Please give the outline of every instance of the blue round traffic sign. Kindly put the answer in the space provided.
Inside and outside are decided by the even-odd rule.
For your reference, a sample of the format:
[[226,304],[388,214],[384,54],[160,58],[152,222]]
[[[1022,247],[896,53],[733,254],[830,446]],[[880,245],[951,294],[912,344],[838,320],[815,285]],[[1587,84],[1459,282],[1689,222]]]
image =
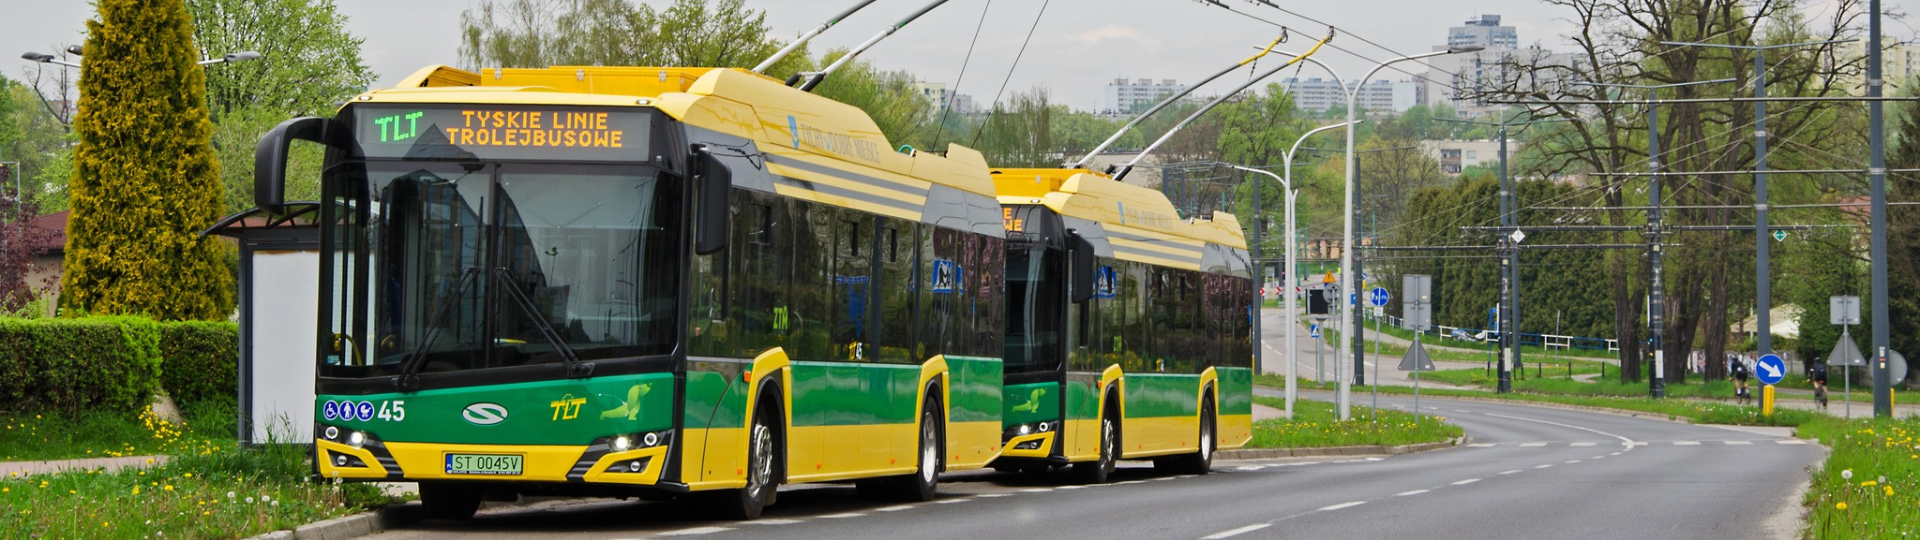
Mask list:
[[1777,355],[1769,354],[1758,359],[1755,364],[1755,373],[1759,382],[1766,385],[1778,384],[1784,377],[1787,371],[1784,360]]
[[1382,287],[1375,287],[1370,292],[1370,301],[1373,306],[1380,307],[1384,307],[1389,302],[1390,296],[1387,290]]

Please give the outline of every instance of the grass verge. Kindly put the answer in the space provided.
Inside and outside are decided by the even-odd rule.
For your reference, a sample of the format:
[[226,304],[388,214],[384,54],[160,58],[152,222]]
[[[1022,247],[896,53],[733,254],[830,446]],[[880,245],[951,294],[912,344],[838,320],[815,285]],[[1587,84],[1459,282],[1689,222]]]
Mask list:
[[[1363,419],[1371,416],[1366,407],[1353,407],[1351,421],[1337,421],[1333,403],[1302,399],[1295,402],[1295,417],[1264,420],[1254,424],[1254,438],[1246,448],[1307,448],[1374,445],[1393,446],[1438,442],[1462,436],[1462,428],[1446,423],[1444,417],[1420,415],[1388,409],[1380,409],[1378,422]],[[1257,403],[1277,408],[1285,408],[1284,399],[1254,397]]]
[[236,408],[232,401],[212,400],[186,407],[184,425],[175,425],[161,420],[149,411],[136,416],[102,412],[85,412],[71,416],[53,413],[0,413],[0,461],[30,461],[173,454],[186,450],[225,446],[231,447],[236,432],[233,412]]
[[1812,472],[1812,484],[1804,503],[1809,509],[1804,537],[1874,539],[1908,538],[1920,528],[1920,453],[1920,416],[1903,419],[1848,420],[1823,418],[1801,425],[1797,431],[1798,436],[1818,439],[1832,450],[1823,467]]
[[223,449],[177,455],[163,465],[150,468],[129,468],[114,472],[90,471],[0,479],[0,537],[25,539],[34,538],[242,538],[346,515],[391,501],[372,484],[325,484],[306,481],[309,469],[303,446],[276,445],[252,450]]

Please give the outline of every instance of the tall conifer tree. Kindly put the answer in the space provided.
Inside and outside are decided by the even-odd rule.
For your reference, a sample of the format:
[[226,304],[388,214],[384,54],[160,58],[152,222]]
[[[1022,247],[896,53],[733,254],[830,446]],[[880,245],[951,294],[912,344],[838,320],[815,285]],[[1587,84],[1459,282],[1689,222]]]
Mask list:
[[217,164],[210,144],[212,129],[206,108],[205,78],[188,11],[181,0],[97,0],[97,18],[89,22],[80,82],[80,110],[72,124],[79,141],[75,158],[76,173],[70,184],[72,202],[61,305],[96,313],[139,313],[162,319],[225,319],[234,307],[233,280],[223,261],[225,246],[197,234],[220,217],[221,195]]

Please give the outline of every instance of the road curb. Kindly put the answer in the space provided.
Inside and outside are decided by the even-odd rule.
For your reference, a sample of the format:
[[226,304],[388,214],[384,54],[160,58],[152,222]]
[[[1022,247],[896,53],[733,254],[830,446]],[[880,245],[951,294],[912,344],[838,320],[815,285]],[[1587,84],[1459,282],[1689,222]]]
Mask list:
[[411,502],[386,507],[376,510],[317,522],[301,526],[291,530],[280,530],[252,537],[248,540],[342,540],[360,537],[415,523],[421,519],[422,511],[419,503]]
[[1469,437],[1462,437],[1439,442],[1396,446],[1372,445],[1308,448],[1236,449],[1216,452],[1216,458],[1228,460],[1246,460],[1294,457],[1346,456],[1369,455],[1396,455],[1423,452],[1455,447],[1469,442]]

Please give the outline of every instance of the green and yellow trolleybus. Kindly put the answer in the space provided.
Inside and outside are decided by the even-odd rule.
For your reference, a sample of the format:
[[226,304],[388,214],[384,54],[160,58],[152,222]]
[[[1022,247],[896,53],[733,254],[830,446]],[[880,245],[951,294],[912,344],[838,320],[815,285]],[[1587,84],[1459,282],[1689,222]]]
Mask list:
[[[740,69],[571,67],[469,71],[437,66],[417,71],[394,88],[362,93],[330,118],[295,118],[275,128],[258,145],[257,199],[263,211],[281,211],[287,146],[296,139],[327,146],[320,205],[322,240],[315,455],[318,475],[341,480],[418,482],[424,506],[436,518],[468,518],[484,496],[523,494],[662,496],[711,491],[737,517],[754,518],[786,482],[857,481],[863,490],[922,500],[932,497],[940,471],[985,467],[1003,451],[1004,228],[1002,211],[982,155],[955,145],[944,156],[893,150],[868,115],[854,108]],[[1195,428],[1192,407],[1158,397],[1174,388],[1128,374],[1131,411],[1152,410],[1127,437]]]
[[1240,447],[1251,439],[1252,340],[1250,333],[1254,289],[1251,266],[1241,228],[1233,215],[1215,212],[1210,219],[1182,220],[1164,194],[1082,169],[1005,169],[993,171],[1008,237],[1007,276],[1009,323],[1005,356],[1005,450],[994,466],[1002,470],[1046,468],[1069,464],[1084,482],[1105,482],[1117,459],[1154,459],[1155,467],[1196,474],[1207,473],[1214,449]]

